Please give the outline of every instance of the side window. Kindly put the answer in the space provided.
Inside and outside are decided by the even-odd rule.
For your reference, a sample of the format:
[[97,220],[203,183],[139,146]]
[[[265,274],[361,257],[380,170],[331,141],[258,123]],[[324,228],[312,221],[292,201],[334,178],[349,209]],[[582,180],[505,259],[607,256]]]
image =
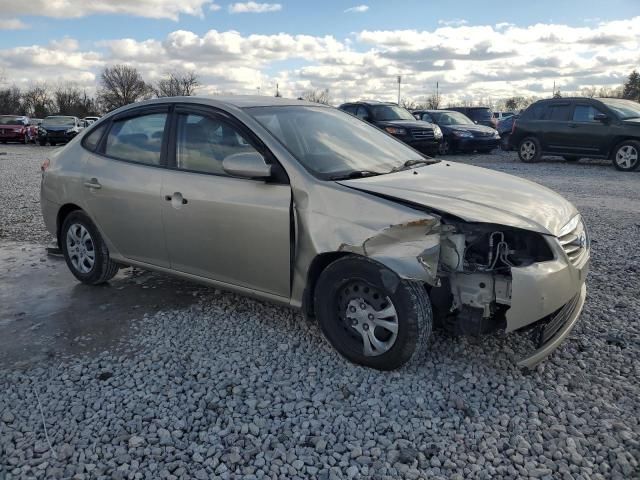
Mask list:
[[356,116],[362,119],[364,119],[369,116],[366,107],[365,107],[361,105],[357,107]]
[[104,153],[115,158],[153,165],[160,165],[162,141],[167,117],[167,113],[155,113],[114,121],[107,136]]
[[347,105],[343,107],[343,110],[348,113],[354,115],[356,114],[356,106],[352,105]]
[[435,123],[432,117],[427,113],[423,113],[421,119],[424,121],[428,122]]
[[536,103],[526,109],[522,116],[523,119],[532,120],[539,120],[543,119],[546,109],[546,104]]
[[544,118],[545,120],[558,121],[565,121],[569,119],[570,104],[552,104],[547,107],[546,114]]
[[580,122],[595,122],[595,116],[602,113],[594,107],[589,105],[576,105],[573,116],[573,121]]
[[236,128],[226,121],[215,117],[211,117],[194,114],[179,114],[177,127],[176,166],[180,169],[212,174],[225,175],[222,164],[227,156],[238,153],[256,151],[236,129]]
[[84,137],[83,142],[82,141],[83,146],[89,150],[94,151],[97,147],[100,140],[105,130],[108,123],[105,122],[92,130],[88,135]]

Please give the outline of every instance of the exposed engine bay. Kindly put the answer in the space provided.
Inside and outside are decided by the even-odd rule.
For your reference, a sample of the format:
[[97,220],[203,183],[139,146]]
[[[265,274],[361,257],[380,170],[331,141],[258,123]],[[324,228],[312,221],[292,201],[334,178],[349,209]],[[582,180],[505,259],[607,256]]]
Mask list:
[[534,263],[553,259],[553,254],[548,244],[541,235],[533,232],[493,224],[469,223],[443,218],[441,229],[440,260],[438,270],[439,285],[431,289],[430,293],[433,305],[435,320],[455,334],[469,334],[476,335],[504,329],[506,324],[505,313],[511,306],[512,280],[511,271],[512,267],[524,267]]

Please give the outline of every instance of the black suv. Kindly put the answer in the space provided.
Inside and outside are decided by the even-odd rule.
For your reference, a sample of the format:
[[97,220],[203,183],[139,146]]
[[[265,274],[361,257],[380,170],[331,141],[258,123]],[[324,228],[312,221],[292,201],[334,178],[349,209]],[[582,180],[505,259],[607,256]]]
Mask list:
[[371,101],[358,101],[360,102],[347,103],[340,106],[341,110],[356,116],[382,129],[417,150],[432,156],[437,153],[442,139],[442,133],[439,127],[431,123],[416,120],[409,111],[392,103],[387,103]]
[[447,109],[451,111],[456,111],[462,113],[476,123],[482,125],[493,128],[496,128],[497,124],[497,120],[489,107],[482,107],[452,107]]
[[511,136],[511,145],[517,148],[520,159],[524,162],[538,162],[544,154],[563,156],[568,161],[576,161],[582,157],[611,159],[616,168],[623,171],[630,171],[638,168],[640,161],[640,104],[627,100],[616,99],[560,98],[537,101],[526,109],[516,121]]

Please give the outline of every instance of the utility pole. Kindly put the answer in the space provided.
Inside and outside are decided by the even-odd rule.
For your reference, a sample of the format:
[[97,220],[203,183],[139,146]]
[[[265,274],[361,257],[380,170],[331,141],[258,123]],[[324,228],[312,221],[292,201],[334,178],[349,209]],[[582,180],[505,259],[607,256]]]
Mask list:
[[401,76],[399,75],[397,76],[398,90],[398,103],[397,101],[398,106],[400,106],[401,96]]
[[556,97],[555,96],[556,90],[556,83],[554,79],[553,85],[552,98]]

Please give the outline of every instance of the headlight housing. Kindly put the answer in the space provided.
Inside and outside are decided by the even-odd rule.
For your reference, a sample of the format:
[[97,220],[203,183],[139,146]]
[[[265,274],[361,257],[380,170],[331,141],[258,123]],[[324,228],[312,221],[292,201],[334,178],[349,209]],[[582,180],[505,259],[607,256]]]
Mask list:
[[452,130],[453,135],[459,138],[473,138],[473,134],[471,132],[460,130]]
[[434,124],[433,126],[434,136],[434,137],[438,139],[443,137],[442,131],[439,126]]
[[402,128],[387,126],[389,127],[385,127],[385,131],[393,135],[406,135],[406,129]]
[[47,130],[41,127],[38,127],[38,134],[43,135],[47,135]]

